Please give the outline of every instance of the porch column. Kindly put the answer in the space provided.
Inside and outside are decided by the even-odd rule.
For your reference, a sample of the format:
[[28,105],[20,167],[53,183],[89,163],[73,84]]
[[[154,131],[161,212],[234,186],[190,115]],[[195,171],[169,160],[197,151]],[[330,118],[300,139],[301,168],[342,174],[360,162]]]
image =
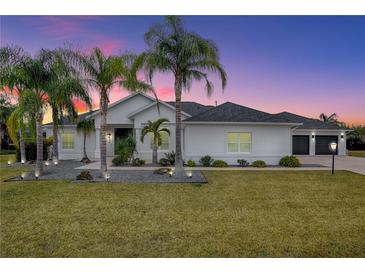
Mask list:
[[[315,132],[312,132],[309,136],[309,155],[313,155],[311,156],[315,155],[315,149],[316,137]],[[313,137],[314,135],[314,139]]]
[[96,139],[95,137],[96,142],[95,147],[95,158],[100,159],[100,128],[96,128],[95,133],[95,135]]

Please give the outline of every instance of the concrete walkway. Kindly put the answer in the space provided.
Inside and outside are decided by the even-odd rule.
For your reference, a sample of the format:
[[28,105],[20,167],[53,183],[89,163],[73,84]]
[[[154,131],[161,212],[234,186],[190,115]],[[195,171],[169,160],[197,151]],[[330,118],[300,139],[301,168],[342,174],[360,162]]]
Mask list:
[[[335,156],[335,170],[346,170],[365,175],[365,158],[358,157],[344,156]],[[330,155],[318,155],[316,156],[298,156],[299,159],[302,164],[317,164],[325,166],[329,168],[331,168],[332,164],[332,156]]]

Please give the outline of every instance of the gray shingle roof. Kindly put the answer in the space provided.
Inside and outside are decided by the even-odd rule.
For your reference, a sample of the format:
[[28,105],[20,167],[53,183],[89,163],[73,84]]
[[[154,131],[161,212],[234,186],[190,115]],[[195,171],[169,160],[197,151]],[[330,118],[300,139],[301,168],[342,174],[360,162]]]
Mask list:
[[196,122],[266,122],[285,123],[289,123],[293,122],[283,117],[275,116],[271,114],[250,108],[240,105],[229,102],[227,102],[215,107],[209,108],[209,109],[183,121]]
[[291,113],[287,112],[280,112],[282,113],[273,114],[272,116],[276,117],[290,120],[294,122],[301,123],[303,123],[303,125],[298,126],[298,129],[327,129],[334,130],[347,129],[334,123],[325,123],[317,119],[314,119],[306,117]]
[[[183,111],[191,115],[192,116],[194,116],[200,113],[209,109],[213,108],[213,106],[208,105],[204,105],[194,102],[181,102],[182,104],[182,111]],[[175,103],[174,101],[172,102],[165,102],[172,106],[175,107]]]

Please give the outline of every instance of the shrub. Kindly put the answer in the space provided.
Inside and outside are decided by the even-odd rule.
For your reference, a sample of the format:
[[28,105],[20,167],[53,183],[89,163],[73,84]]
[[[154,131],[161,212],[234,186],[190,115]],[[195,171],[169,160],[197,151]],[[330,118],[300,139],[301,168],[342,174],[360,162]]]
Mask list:
[[[125,164],[129,162],[130,162],[131,158],[132,158],[135,151],[136,146],[136,142],[132,137],[128,137],[128,138],[118,140],[116,144],[116,151],[117,157],[114,158],[113,161],[115,158],[117,163],[121,163],[119,165]],[[120,157],[117,160],[116,158]]]
[[159,161],[159,165],[162,166],[169,166],[170,165],[170,161],[169,160],[165,158],[161,158]]
[[214,160],[211,156],[207,155],[206,155],[202,157],[201,157],[200,161],[198,162],[200,162],[202,166],[207,167],[211,166],[211,165]]
[[193,160],[188,160],[187,162],[187,166],[191,167],[195,167],[196,165],[195,161]]
[[237,162],[239,165],[239,166],[244,167],[248,166],[249,164],[249,162],[247,160],[243,159],[238,159]]
[[6,150],[2,149],[0,152],[0,155],[7,155],[16,154],[16,150]]
[[132,161],[132,166],[141,166],[145,164],[145,160],[138,158],[134,158]]
[[300,162],[298,158],[294,156],[285,156],[281,158],[279,162],[279,165],[285,167],[298,167],[300,166]]
[[[33,141],[29,141],[31,142],[25,142],[25,148],[26,160],[29,161],[34,161],[36,160],[37,148],[36,143]],[[47,160],[48,156],[48,148],[52,145],[53,139],[54,138],[50,137],[46,139],[43,139],[43,160]],[[20,151],[18,148],[16,151],[16,159],[19,163],[20,161]]]
[[122,166],[120,165],[124,164],[124,162],[122,158],[118,155],[119,156],[115,156],[112,160],[112,163],[116,166]]
[[169,173],[172,169],[170,168],[159,168],[153,171],[155,172],[152,173],[161,175]]
[[257,161],[252,162],[252,166],[255,167],[266,167],[266,165],[265,161],[259,160],[255,160]]
[[174,165],[175,164],[175,160],[176,154],[174,151],[172,151],[168,153],[165,153],[165,158],[169,161],[171,165]]
[[89,171],[83,171],[78,175],[77,175],[76,179],[79,180],[93,180],[93,178]]
[[225,161],[221,160],[215,160],[212,164],[213,167],[228,167],[228,165]]

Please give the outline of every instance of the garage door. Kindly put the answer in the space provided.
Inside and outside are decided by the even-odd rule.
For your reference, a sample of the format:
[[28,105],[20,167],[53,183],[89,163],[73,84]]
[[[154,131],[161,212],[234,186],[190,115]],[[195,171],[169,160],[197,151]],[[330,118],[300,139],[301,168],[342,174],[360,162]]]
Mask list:
[[[315,139],[316,140],[315,149],[315,154],[317,155],[321,155],[332,154],[332,152],[329,147],[329,144],[333,142],[339,143],[338,142],[338,137],[336,136],[319,136],[317,135]],[[337,153],[337,148],[336,150],[336,155]]]
[[295,135],[293,136],[292,147],[293,154],[306,155],[310,154],[309,153],[309,136],[307,135]]

